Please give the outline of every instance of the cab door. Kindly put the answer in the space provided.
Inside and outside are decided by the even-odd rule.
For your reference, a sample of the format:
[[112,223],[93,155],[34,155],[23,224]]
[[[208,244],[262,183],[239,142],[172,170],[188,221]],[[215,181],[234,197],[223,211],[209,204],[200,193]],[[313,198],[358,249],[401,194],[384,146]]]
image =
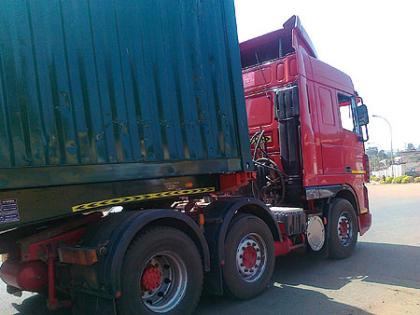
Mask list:
[[319,134],[322,156],[322,167],[324,175],[333,175],[343,173],[344,169],[343,165],[344,165],[343,157],[341,148],[342,144],[342,135],[339,117],[336,93],[335,89],[322,85],[317,85],[317,101],[319,105],[317,109],[319,126]]
[[317,85],[319,110],[318,113],[319,129],[322,157],[323,175],[330,175],[355,174],[364,174],[363,166],[364,146],[361,136],[361,129],[357,122],[357,105],[354,96],[327,86],[321,85]]
[[360,174],[364,174],[365,170],[363,168],[364,146],[362,139],[361,127],[358,125],[357,112],[357,106],[355,97],[351,95],[338,91],[337,92],[337,100],[339,108],[340,120],[340,130],[342,141],[342,156],[344,171],[345,173]]

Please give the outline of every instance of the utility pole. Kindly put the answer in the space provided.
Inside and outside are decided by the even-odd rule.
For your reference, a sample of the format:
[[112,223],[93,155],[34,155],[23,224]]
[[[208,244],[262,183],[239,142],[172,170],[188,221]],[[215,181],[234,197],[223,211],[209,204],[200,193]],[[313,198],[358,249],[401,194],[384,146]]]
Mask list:
[[394,171],[393,164],[394,166],[393,148],[392,130],[392,128],[391,123],[384,117],[382,116],[373,114],[372,117],[381,119],[385,121],[388,124],[390,132],[390,137],[391,155],[391,172],[393,178],[394,176]]

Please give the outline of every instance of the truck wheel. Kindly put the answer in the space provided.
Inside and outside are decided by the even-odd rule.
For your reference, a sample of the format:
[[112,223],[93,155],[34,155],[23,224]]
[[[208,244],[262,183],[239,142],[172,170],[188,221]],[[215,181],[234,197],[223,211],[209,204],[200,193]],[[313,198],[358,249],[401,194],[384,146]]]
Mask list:
[[203,272],[201,258],[194,242],[184,233],[176,229],[168,227],[157,227],[147,231],[135,239],[128,249],[123,265],[122,284],[122,295],[118,302],[119,314],[125,315],[154,314],[191,314],[195,309],[201,295],[203,279]]
[[353,206],[347,199],[337,198],[332,202],[330,209],[331,212],[328,224],[328,257],[335,259],[340,259],[348,257],[351,255],[357,242],[358,234],[357,218]]
[[223,267],[223,276],[226,289],[233,296],[240,299],[247,299],[257,295],[267,288],[271,279],[274,269],[275,262],[274,249],[274,242],[272,234],[265,222],[253,215],[244,214],[237,217],[233,222],[227,235],[225,243],[225,263]]

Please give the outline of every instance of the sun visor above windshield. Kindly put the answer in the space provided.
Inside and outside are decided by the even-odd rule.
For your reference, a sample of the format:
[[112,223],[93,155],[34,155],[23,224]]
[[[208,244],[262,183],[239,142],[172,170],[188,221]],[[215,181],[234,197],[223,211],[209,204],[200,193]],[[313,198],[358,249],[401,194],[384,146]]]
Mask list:
[[310,56],[317,58],[317,55],[315,49],[310,39],[297,16],[293,16],[283,24],[283,28],[272,32],[246,41],[240,44],[242,68],[247,68],[273,60],[281,58],[295,52],[296,45],[298,45],[306,50]]

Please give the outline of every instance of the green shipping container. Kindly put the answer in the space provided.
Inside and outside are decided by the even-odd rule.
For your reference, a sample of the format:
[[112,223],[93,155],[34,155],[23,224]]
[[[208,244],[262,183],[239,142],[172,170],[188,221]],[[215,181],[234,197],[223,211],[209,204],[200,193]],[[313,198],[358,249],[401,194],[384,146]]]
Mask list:
[[[233,0],[1,0],[0,5],[0,203],[0,219],[6,227],[13,220],[18,224],[44,219],[65,213],[67,203],[52,202],[45,194],[52,187],[62,187],[63,196],[72,192],[71,187],[79,188],[97,183],[104,195],[116,194],[115,186],[102,186],[108,183],[188,176],[242,171],[250,168],[251,161],[241,75],[241,69]],[[6,216],[3,210],[19,208],[20,218]],[[41,202],[48,203],[48,210],[42,211]],[[85,201],[95,198],[79,197]]]

